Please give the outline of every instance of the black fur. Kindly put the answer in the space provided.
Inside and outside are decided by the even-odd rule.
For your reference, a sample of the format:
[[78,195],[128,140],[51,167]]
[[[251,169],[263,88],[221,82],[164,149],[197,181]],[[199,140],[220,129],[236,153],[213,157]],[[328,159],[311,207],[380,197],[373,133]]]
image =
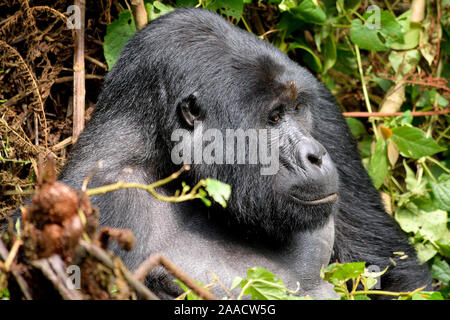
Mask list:
[[[259,165],[193,165],[190,171],[182,175],[182,180],[193,186],[199,179],[211,177],[232,185],[232,195],[227,208],[223,209],[216,205],[208,209],[199,201],[176,204],[162,203],[141,190],[128,189],[93,197],[92,202],[100,208],[101,225],[132,228],[137,238],[136,248],[126,253],[114,247],[130,268],[134,268],[151,253],[162,252],[193,277],[206,282],[205,275],[208,270],[214,271],[229,287],[234,276],[244,276],[246,269],[257,265],[268,268],[283,279],[292,289],[299,280],[302,288],[298,294],[309,294],[321,298],[333,296],[333,291],[318,278],[320,266],[337,260],[341,262],[364,261],[381,269],[390,268],[381,280],[381,289],[399,291],[412,290],[432,282],[426,267],[418,264],[414,250],[396,223],[385,211],[378,193],[362,165],[354,140],[331,93],[308,72],[271,45],[233,26],[212,12],[195,9],[179,9],[152,22],[128,42],[107,78],[92,119],[79,139],[60,178],[65,183],[77,189],[102,159],[103,166],[89,183],[89,188],[125,180],[148,184],[169,175],[181,167],[172,163],[170,156],[175,143],[170,140],[173,130],[180,128],[190,129],[179,109],[180,104],[193,99],[204,112],[202,116],[206,128],[231,129],[268,128],[267,119],[275,107],[282,104],[281,121],[271,128],[279,128],[281,137],[280,156],[281,165],[280,173],[274,176],[260,176]],[[297,154],[308,146],[324,154],[326,172],[311,178]],[[339,198],[338,202],[314,206],[305,206],[286,199],[288,188],[295,188],[298,195],[322,196],[337,191]],[[166,274],[159,270],[151,274],[149,286],[163,298],[181,293]],[[169,195],[179,186],[179,182],[161,188],[159,192]],[[404,251],[408,258],[399,260],[393,251]],[[294,107],[299,101],[302,107],[294,114]],[[295,88],[289,88],[289,81],[295,82]],[[392,265],[390,258],[395,259],[396,266]]]

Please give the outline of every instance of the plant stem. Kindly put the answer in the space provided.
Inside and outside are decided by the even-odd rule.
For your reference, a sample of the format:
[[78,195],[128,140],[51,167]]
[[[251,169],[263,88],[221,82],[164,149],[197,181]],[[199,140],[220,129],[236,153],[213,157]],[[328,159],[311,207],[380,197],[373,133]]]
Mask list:
[[[363,72],[361,59],[360,52],[358,45],[355,44],[355,51],[357,60],[358,68],[360,74],[362,87],[365,101],[367,109],[369,113],[372,113],[372,109],[368,95],[366,84],[364,78],[364,74]],[[378,131],[376,127],[375,120],[376,119],[370,118],[369,121],[371,122],[374,133],[377,141],[379,138]]]

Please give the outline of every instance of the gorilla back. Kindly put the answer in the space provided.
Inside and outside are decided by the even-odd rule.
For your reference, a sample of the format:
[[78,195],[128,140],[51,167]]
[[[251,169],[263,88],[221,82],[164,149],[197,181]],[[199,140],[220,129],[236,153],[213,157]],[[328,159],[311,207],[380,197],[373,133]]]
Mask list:
[[[103,165],[89,182],[89,188],[114,183],[120,180],[149,184],[178,170],[181,164],[173,161],[173,151],[177,144],[172,135],[177,130],[193,133],[213,128],[221,133],[240,129],[249,135],[250,130],[273,130],[268,146],[278,143],[279,167],[275,174],[261,175],[261,163],[195,162],[181,179],[192,186],[201,178],[210,177],[232,185],[232,194],[226,209],[214,205],[208,208],[199,201],[178,204],[161,202],[141,190],[132,189],[120,190],[92,197],[92,201],[100,210],[100,222],[104,225],[132,229],[137,239],[135,248],[128,253],[113,247],[130,268],[134,268],[152,253],[160,252],[169,257],[189,275],[206,283],[208,270],[213,271],[229,288],[234,277],[243,275],[249,267],[260,266],[268,269],[284,280],[288,287],[293,288],[300,282],[299,294],[322,298],[336,296],[332,288],[319,277],[320,267],[336,260],[341,262],[362,261],[389,271],[381,278],[381,289],[403,291],[431,284],[426,267],[419,265],[405,235],[385,211],[378,195],[362,165],[352,136],[331,94],[317,79],[273,46],[233,26],[214,13],[198,9],[179,9],[156,20],[140,31],[126,44],[115,66],[108,75],[92,118],[76,144],[59,180],[75,188],[80,188],[83,181],[102,161]],[[149,275],[148,284],[162,298],[173,297],[181,293],[169,275],[159,269]],[[193,134],[186,137],[188,146],[206,146],[209,140],[200,134]],[[170,195],[180,186],[178,182],[160,188],[159,192]],[[393,251],[404,251],[409,259],[399,261]],[[251,158],[251,149],[246,148],[245,159]],[[219,296],[223,296],[219,289],[213,289]]]

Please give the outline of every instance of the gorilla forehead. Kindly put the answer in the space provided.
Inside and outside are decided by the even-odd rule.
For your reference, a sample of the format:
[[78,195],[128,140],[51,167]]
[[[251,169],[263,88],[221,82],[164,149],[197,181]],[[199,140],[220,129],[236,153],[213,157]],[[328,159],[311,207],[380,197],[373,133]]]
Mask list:
[[[307,71],[296,64],[279,50],[255,36],[235,27],[214,13],[199,9],[180,9],[152,22],[143,30],[125,47],[123,55],[128,57],[135,55],[142,69],[155,79],[159,77],[172,92],[168,99],[189,95],[194,90],[198,91],[199,95],[208,101],[204,101],[206,105],[224,101],[225,95],[227,104],[236,104],[243,108],[253,109],[255,104],[261,106],[277,96],[280,87],[284,87],[289,81],[294,81],[301,92],[313,92],[317,84],[316,79]],[[136,47],[141,48],[140,56],[136,54]],[[173,106],[178,101],[166,101]]]

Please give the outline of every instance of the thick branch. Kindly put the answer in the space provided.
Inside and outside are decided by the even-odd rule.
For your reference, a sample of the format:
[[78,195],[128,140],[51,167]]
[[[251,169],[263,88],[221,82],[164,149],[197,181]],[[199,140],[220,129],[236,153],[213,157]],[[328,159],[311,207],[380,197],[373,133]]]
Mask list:
[[147,12],[146,12],[143,0],[131,0],[131,8],[135,23],[136,29],[139,30],[143,29],[146,26],[148,22]]
[[76,39],[75,41],[74,64],[74,100],[73,123],[73,130],[72,139],[74,143],[84,128],[85,102],[85,72],[84,41],[85,19],[85,0],[75,0],[75,5],[80,8],[80,28],[75,30]]

